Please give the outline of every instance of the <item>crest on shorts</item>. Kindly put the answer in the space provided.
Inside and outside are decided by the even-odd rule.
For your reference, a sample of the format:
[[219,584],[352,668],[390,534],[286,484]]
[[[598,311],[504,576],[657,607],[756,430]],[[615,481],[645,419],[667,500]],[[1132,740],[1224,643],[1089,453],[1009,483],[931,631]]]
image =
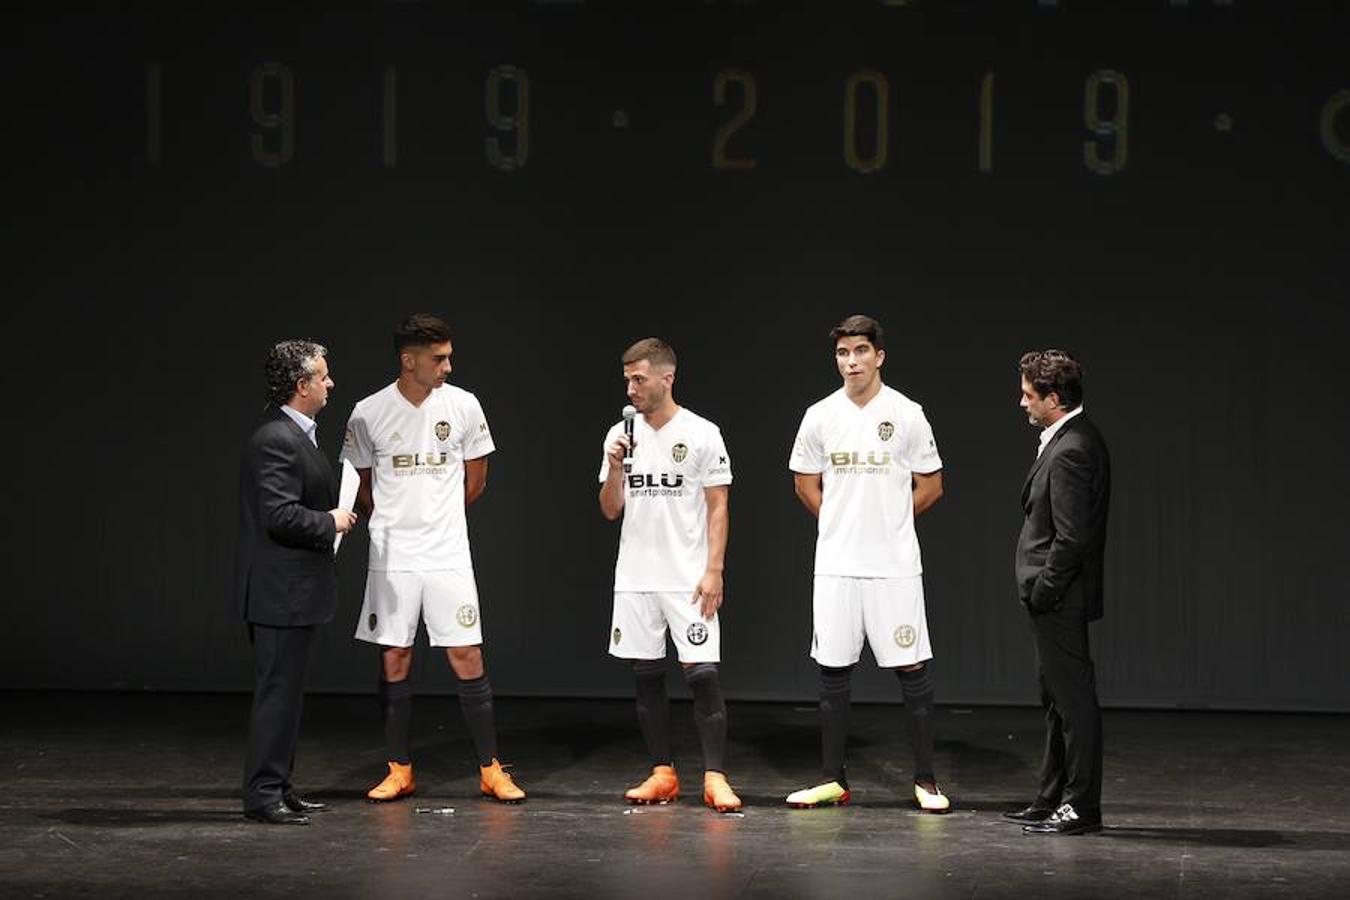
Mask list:
[[376,627],[378,619],[376,614],[372,612],[368,617],[368,630],[374,631]]
[[914,628],[909,625],[901,625],[896,628],[893,636],[896,644],[902,648],[909,648],[913,646],[917,638],[917,634]]
[[688,626],[686,635],[690,643],[696,646],[704,644],[708,637],[708,631],[706,626],[701,622],[694,622]]
[[461,627],[468,628],[472,627],[477,622],[478,616],[478,611],[476,607],[470,604],[464,604],[459,607],[456,613],[456,617],[457,621]]
[[883,441],[889,441],[893,436],[895,432],[895,427],[893,423],[889,421],[884,421],[879,423],[877,429],[879,437]]
[[619,645],[621,641],[622,635],[621,628],[614,628],[612,638],[614,645]]
[[450,435],[451,427],[449,422],[443,420],[437,422],[434,427],[434,431],[436,438],[440,441],[446,441]]
[[672,458],[675,463],[681,463],[688,457],[688,447],[685,443],[681,442],[675,444],[672,448]]

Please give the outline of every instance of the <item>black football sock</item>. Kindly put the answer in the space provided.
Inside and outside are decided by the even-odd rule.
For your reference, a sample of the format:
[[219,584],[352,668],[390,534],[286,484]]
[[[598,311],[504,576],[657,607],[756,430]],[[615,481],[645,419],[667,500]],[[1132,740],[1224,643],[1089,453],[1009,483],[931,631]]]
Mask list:
[[934,731],[934,691],[927,664],[922,668],[911,671],[896,669],[901,686],[910,742],[914,756],[914,778],[916,782],[935,783],[933,760],[935,738]]
[[379,686],[379,694],[388,758],[391,761],[406,765],[411,763],[409,743],[410,739],[411,704],[413,693],[411,680],[406,678],[402,681],[392,682],[381,680]]
[[851,678],[852,666],[839,668],[820,666],[820,699],[819,704],[822,733],[823,767],[826,779],[836,781],[846,788],[845,752],[851,700]]
[[719,674],[716,663],[699,663],[684,669],[685,678],[693,693],[695,722],[702,746],[705,771],[725,772],[724,762],[727,734],[727,716],[725,703],[720,688]]
[[486,673],[476,678],[459,680],[459,700],[464,719],[473,741],[480,766],[487,766],[498,756],[493,704],[493,693],[488,677]]
[[666,666],[663,660],[635,660],[633,666],[636,682],[636,705],[638,722],[653,765],[674,765],[670,745],[669,704],[666,688]]

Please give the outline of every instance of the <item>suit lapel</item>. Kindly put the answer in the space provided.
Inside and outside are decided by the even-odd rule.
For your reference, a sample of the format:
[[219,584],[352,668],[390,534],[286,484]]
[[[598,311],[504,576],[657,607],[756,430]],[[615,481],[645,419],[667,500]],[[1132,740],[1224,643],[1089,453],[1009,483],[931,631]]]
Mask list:
[[1022,502],[1024,506],[1028,498],[1034,477],[1051,454],[1054,447],[1067,431],[1074,427],[1076,421],[1082,418],[1087,414],[1081,413],[1072,419],[1066,421],[1051,439],[1035,460],[1028,473],[1022,489]]
[[333,470],[327,459],[309,438],[296,422],[283,412],[278,411],[277,415],[289,425],[294,436],[303,447],[324,477],[329,502],[336,505],[337,489]]

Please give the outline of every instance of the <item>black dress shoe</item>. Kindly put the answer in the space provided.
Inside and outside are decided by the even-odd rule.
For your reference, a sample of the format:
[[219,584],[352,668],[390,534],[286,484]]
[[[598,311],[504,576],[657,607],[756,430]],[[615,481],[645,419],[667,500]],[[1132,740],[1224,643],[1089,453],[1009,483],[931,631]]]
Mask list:
[[1034,803],[1020,810],[1003,813],[1003,817],[1013,822],[1021,824],[1033,824],[1042,822],[1050,818],[1055,812],[1054,808]]
[[1071,804],[1063,804],[1046,821],[1023,826],[1023,832],[1030,834],[1054,834],[1071,835],[1098,832],[1102,829],[1100,813],[1080,815]]
[[313,813],[326,810],[328,805],[321,802],[307,801],[294,792],[288,792],[283,797],[282,802],[291,812],[303,814]]
[[282,800],[270,804],[245,811],[244,816],[248,819],[266,824],[281,825],[307,825],[311,823],[308,816],[291,810]]

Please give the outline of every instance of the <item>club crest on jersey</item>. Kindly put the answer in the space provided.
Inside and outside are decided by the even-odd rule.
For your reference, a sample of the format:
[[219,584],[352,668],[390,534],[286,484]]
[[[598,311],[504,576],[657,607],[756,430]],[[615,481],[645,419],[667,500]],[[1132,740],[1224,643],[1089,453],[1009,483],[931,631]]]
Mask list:
[[345,430],[344,441],[344,445],[349,447],[353,446],[355,442],[355,438],[353,429],[349,427]]
[[895,432],[895,427],[893,423],[889,421],[884,421],[879,423],[877,429],[879,437],[883,441],[889,441],[893,436]]
[[685,443],[681,442],[675,444],[672,448],[672,458],[674,462],[678,464],[683,462],[688,457],[688,447]]
[[478,616],[478,612],[475,606],[468,604],[464,604],[459,607],[456,613],[456,619],[460,626],[466,628],[470,628],[477,622]]
[[701,622],[694,622],[688,626],[686,635],[690,643],[696,646],[700,646],[706,642],[708,637],[708,631],[706,626]]
[[917,634],[914,628],[909,625],[901,625],[896,628],[893,636],[896,644],[900,647],[907,649],[913,646],[917,638]]
[[613,643],[616,646],[620,644],[622,637],[622,633],[620,628],[614,628],[612,637]]
[[434,432],[437,439],[443,442],[449,439],[451,429],[450,422],[442,420],[437,422],[434,427]]
[[376,613],[370,613],[368,617],[368,630],[374,631],[376,627],[378,619]]

